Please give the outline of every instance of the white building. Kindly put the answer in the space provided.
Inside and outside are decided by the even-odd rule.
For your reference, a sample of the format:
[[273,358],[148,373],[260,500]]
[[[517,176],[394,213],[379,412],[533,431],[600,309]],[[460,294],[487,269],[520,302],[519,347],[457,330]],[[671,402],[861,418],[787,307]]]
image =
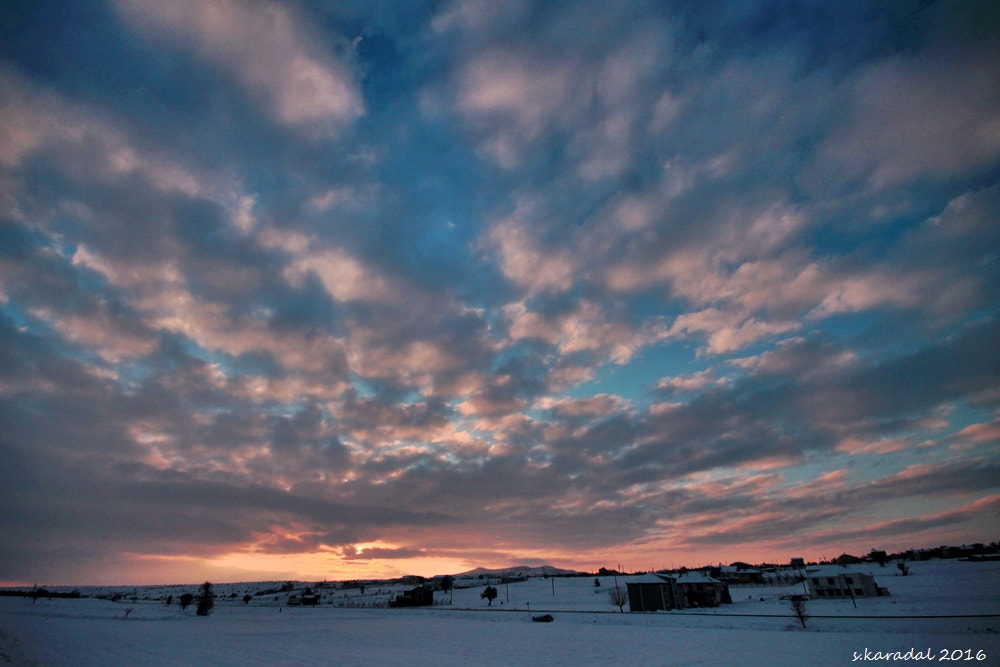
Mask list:
[[839,566],[829,566],[816,569],[808,569],[806,573],[807,582],[812,599],[821,599],[859,598],[884,596],[889,594],[887,589],[878,586],[872,574],[856,568]]

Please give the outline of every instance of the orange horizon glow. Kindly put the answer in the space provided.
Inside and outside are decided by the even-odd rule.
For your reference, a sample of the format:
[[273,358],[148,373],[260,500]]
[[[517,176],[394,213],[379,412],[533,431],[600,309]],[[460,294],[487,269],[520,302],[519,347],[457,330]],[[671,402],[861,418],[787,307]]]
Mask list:
[[[99,575],[86,582],[35,582],[12,580],[0,581],[2,587],[22,587],[157,586],[194,585],[205,580],[220,584],[268,581],[302,581],[306,582],[397,579],[410,574],[429,578],[446,574],[456,575],[479,568],[494,569],[548,565],[558,568],[593,574],[604,568],[631,574],[660,570],[691,569],[741,562],[754,564],[787,565],[793,557],[802,557],[807,563],[831,560],[844,553],[864,557],[876,548],[892,553],[901,553],[911,549],[985,542],[981,539],[947,539],[947,535],[938,535],[943,539],[928,539],[904,545],[896,543],[862,547],[859,541],[843,545],[828,543],[810,549],[796,550],[777,543],[743,550],[710,549],[667,550],[652,544],[629,550],[606,549],[584,555],[565,552],[551,552],[547,557],[528,550],[520,557],[475,558],[458,555],[363,559],[364,546],[358,556],[350,557],[328,551],[294,554],[270,554],[246,551],[234,551],[212,556],[127,554],[114,570],[113,578]],[[380,542],[371,546],[388,544]]]

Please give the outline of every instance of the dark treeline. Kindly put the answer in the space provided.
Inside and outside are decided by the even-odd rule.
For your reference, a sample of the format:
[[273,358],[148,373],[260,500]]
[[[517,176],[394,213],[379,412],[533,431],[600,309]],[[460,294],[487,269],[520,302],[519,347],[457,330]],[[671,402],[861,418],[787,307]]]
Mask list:
[[83,596],[77,589],[69,592],[55,592],[49,591],[43,588],[37,588],[29,590],[0,590],[0,596],[9,597],[48,598],[79,598]]

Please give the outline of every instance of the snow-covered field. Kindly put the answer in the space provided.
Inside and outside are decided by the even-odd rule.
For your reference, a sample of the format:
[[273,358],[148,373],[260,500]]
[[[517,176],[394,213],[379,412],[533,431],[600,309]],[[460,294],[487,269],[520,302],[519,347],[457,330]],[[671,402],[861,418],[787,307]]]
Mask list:
[[[114,590],[134,592],[138,600],[0,598],[0,663],[51,665],[153,665],[175,663],[202,665],[389,665],[579,665],[583,664],[728,665],[840,665],[863,662],[864,653],[919,651],[933,659],[880,661],[897,665],[942,662],[942,653],[980,665],[1000,664],[1000,562],[930,561],[912,564],[911,576],[901,578],[891,566],[871,568],[881,586],[888,587],[891,597],[861,600],[810,600],[806,630],[801,628],[781,594],[801,591],[803,587],[732,587],[733,604],[714,609],[622,615],[606,598],[613,579],[602,576],[600,590],[592,577],[536,579],[505,585],[494,582],[499,594],[491,607],[479,596],[487,581],[449,593],[435,592],[436,606],[413,609],[390,609],[378,606],[406,587],[369,584],[363,596],[359,590],[323,589],[323,603],[317,607],[288,607],[286,594],[256,595],[249,605],[241,602],[242,595],[265,589],[263,584],[226,584],[215,586],[220,597],[210,617],[196,617],[192,607],[167,606],[158,598],[196,590],[198,586]],[[554,616],[553,623],[533,623],[530,616],[548,612]]]

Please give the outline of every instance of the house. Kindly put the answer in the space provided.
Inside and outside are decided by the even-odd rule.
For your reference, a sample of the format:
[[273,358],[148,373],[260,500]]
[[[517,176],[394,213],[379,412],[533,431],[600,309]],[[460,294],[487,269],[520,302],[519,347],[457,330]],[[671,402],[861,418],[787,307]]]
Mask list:
[[390,602],[390,607],[404,607],[427,606],[433,605],[433,588],[428,585],[421,585],[396,596],[395,600]]
[[311,589],[306,589],[301,595],[297,594],[293,594],[288,597],[286,604],[290,606],[315,606],[319,604],[320,600],[320,595],[313,593]]
[[665,574],[650,573],[626,583],[631,612],[649,612],[663,610],[682,609],[687,606],[681,587],[677,584],[677,577]]
[[719,579],[725,583],[730,584],[747,584],[751,585],[763,583],[763,575],[761,571],[745,563],[735,563],[728,566],[722,566],[719,570]]
[[889,594],[887,589],[877,586],[873,575],[856,568],[831,566],[807,571],[806,578],[812,598],[819,599],[855,598],[885,596]]
[[967,557],[976,552],[973,546],[965,545],[959,546],[947,546],[942,548],[942,557],[947,559],[950,558],[960,558]]
[[874,562],[880,565],[885,565],[888,561],[888,555],[886,551],[882,550],[872,549],[867,558],[868,561]]
[[792,557],[790,561],[790,567],[793,569],[803,569],[805,566],[805,562],[804,558],[800,557]]
[[688,571],[677,576],[676,581],[685,599],[686,606],[693,607],[716,607],[723,603],[732,603],[727,586],[722,582],[702,573]]

